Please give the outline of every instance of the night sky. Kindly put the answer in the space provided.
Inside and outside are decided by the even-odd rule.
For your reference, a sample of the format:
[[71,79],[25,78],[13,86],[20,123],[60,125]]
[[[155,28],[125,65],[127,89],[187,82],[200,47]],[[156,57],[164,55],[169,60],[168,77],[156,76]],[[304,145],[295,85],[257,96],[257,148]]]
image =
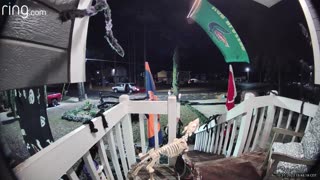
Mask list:
[[[122,62],[133,62],[134,56],[134,48],[135,46],[136,62],[142,64],[144,60],[144,55],[143,51],[144,43],[144,27],[146,32],[146,59],[150,62],[151,69],[154,73],[163,69],[168,70],[172,69],[172,58],[175,46],[180,46],[181,62],[181,69],[196,72],[215,72],[219,73],[228,71],[227,65],[224,61],[223,56],[204,31],[196,23],[187,21],[186,17],[194,0],[108,0],[109,4],[112,10],[113,26],[113,31],[115,36],[126,51],[126,56],[122,58],[113,52],[103,37],[105,32],[104,29],[104,18],[102,13],[90,19],[88,38],[87,53],[87,58],[97,58]],[[294,74],[299,70],[299,60],[303,59],[312,65],[312,48],[309,41],[303,34],[299,23],[308,28],[300,5],[297,0],[284,0],[271,8],[268,8],[251,0],[208,0],[215,6],[228,18],[238,33],[247,50],[251,62],[250,65],[252,71],[258,71],[267,64],[276,67],[281,63],[287,65],[285,73]],[[239,63],[234,64],[235,73],[242,73],[247,64]]]

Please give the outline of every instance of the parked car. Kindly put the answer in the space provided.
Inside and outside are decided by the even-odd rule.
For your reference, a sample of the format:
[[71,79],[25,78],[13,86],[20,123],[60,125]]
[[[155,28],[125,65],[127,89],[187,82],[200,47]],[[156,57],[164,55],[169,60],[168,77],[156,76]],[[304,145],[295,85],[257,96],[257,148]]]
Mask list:
[[116,85],[112,87],[112,91],[116,93],[119,92],[124,92],[128,93],[137,92],[139,91],[139,88],[136,87],[134,83],[120,83],[116,84]]
[[62,94],[60,93],[52,93],[48,92],[47,95],[47,99],[49,107],[50,106],[55,106],[59,105],[59,103],[62,99]]
[[188,84],[199,83],[201,81],[197,80],[199,79],[193,78],[188,80]]

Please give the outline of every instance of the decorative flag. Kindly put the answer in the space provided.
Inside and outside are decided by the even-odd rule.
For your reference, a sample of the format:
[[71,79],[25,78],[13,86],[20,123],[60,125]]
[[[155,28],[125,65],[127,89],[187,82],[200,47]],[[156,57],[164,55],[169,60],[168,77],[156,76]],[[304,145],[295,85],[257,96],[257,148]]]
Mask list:
[[[147,122],[148,128],[148,133],[149,147],[155,147],[155,140],[154,123],[155,117],[157,117],[158,123],[158,135],[159,145],[161,145],[163,141],[163,137],[160,124],[159,122],[160,118],[160,115],[150,114],[148,116],[148,124]],[[148,62],[145,62],[145,84],[147,95],[150,101],[154,101],[158,100],[158,97],[154,94],[156,94],[156,90],[155,85],[153,78]]]
[[244,62],[249,63],[249,58],[245,48],[239,36],[230,22],[220,11],[206,0],[196,0],[192,7],[187,17],[187,18],[191,18],[195,21],[202,27],[222,53],[227,63],[234,62]]
[[145,85],[147,96],[147,98],[150,98],[150,94],[151,92],[154,96],[156,93],[156,89],[152,74],[148,63],[149,62],[145,62]]
[[228,111],[234,107],[235,106],[234,103],[235,99],[237,95],[235,83],[234,79],[234,75],[233,70],[231,65],[229,65],[229,75],[228,86],[227,99],[226,106]]

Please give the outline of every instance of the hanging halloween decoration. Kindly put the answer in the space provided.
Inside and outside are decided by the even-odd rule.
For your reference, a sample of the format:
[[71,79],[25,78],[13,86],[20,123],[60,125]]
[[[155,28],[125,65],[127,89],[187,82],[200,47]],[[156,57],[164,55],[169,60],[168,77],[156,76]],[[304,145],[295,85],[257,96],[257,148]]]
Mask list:
[[111,10],[107,2],[107,0],[95,0],[96,2],[94,6],[91,6],[86,9],[80,9],[66,10],[61,12],[59,17],[62,22],[63,22],[77,18],[81,18],[87,16],[93,16],[102,11],[104,12],[105,22],[105,27],[106,33],[104,37],[107,41],[113,50],[117,52],[121,57],[124,57],[125,53],[123,49],[116,38],[114,37],[112,29],[113,25],[112,26]]
[[173,142],[169,143],[170,144],[165,145],[158,149],[154,149],[154,148],[150,150],[145,154],[140,154],[141,161],[137,164],[134,165],[128,174],[129,179],[134,179],[137,175],[143,166],[144,167],[146,168],[150,175],[150,180],[154,180],[153,174],[154,172],[154,167],[156,163],[160,158],[160,155],[164,155],[170,157],[176,157],[185,152],[188,151],[188,147],[187,142],[189,137],[196,131],[199,126],[199,119],[195,119],[195,120],[190,122],[184,129],[183,134],[185,135],[178,139],[174,139]]
[[46,107],[44,91],[44,86],[38,87],[21,89],[17,89],[15,94],[15,98],[17,109],[18,115],[20,116],[19,123],[21,128],[21,132],[23,140],[31,156],[32,155],[38,152],[44,148],[49,145],[54,141],[49,124]]

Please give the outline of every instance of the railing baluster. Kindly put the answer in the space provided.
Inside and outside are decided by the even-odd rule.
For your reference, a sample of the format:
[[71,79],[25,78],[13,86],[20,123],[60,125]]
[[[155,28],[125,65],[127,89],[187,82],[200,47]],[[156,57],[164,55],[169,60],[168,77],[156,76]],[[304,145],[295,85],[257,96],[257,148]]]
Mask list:
[[227,146],[229,139],[230,129],[231,125],[231,121],[228,121],[227,124],[226,134],[224,142],[223,151],[222,153],[225,155],[226,155]]
[[144,114],[139,114],[139,121],[140,131],[140,135],[141,145],[142,153],[146,153],[147,147],[146,148],[145,129],[145,123],[144,116],[145,118]]
[[209,153],[210,153],[211,149],[211,143],[213,140],[212,135],[211,137],[211,132],[212,128],[210,128],[209,131],[209,133],[207,133],[208,138],[206,152]]
[[197,135],[197,146],[198,147],[195,149],[200,151],[201,141],[202,143],[202,136],[201,138],[202,133],[200,131]]
[[247,139],[246,145],[245,148],[245,150],[243,151],[247,152],[250,146],[250,144],[252,140],[253,133],[256,125],[256,121],[258,116],[259,110],[258,108],[255,108],[253,112],[253,117],[254,115],[253,121],[252,121],[250,130],[249,135]]
[[122,133],[126,135],[126,138],[124,138],[125,150],[127,156],[129,168],[130,167],[136,162],[136,160],[134,147],[133,138],[132,125],[131,118],[130,114],[128,114],[123,118],[122,123]]
[[97,143],[99,156],[102,163],[104,169],[106,173],[107,179],[114,180],[114,175],[113,177],[112,171],[110,167],[110,165],[106,154],[106,150],[103,139],[102,139]]
[[251,123],[253,109],[252,108],[248,108],[247,114],[242,117],[241,120],[240,126],[239,133],[237,140],[237,141],[234,152],[233,151],[234,156],[238,156],[242,154],[247,137],[250,123]]
[[263,129],[262,134],[260,141],[260,147],[263,149],[267,148],[267,143],[269,142],[270,138],[271,131],[274,124],[275,114],[276,107],[273,105],[269,105],[267,109],[267,114]]
[[209,138],[207,131],[203,131],[204,137],[204,143],[203,150],[201,151],[206,152]]
[[218,129],[216,133],[215,143],[214,146],[214,154],[217,154],[218,145],[218,141],[221,137],[220,136],[221,125],[218,125],[217,127]]
[[212,139],[211,132],[212,128],[210,129],[209,130],[207,134],[208,138],[208,139],[206,151],[208,154],[210,151],[211,143]]
[[291,123],[292,119],[293,111],[290,111],[289,114],[286,126],[286,129],[288,129]]
[[206,135],[204,131],[202,131],[202,140],[201,151],[203,151],[206,145]]
[[216,125],[212,130],[213,131],[212,134],[210,130],[210,134],[211,138],[210,146],[208,147],[210,147],[209,152],[212,153],[213,153],[214,149],[214,146],[216,135],[215,135],[217,127]]
[[203,131],[202,134],[202,141],[201,150],[202,152],[204,150],[205,142],[206,144],[205,139],[205,131]]
[[84,154],[83,158],[86,168],[90,175],[92,179],[99,180],[100,178],[97,171],[91,155],[89,151],[88,152]]
[[199,146],[200,148],[201,138],[201,133],[198,133],[196,137],[196,149],[194,150],[199,150],[200,149]]
[[154,118],[154,123],[153,121],[154,125],[154,139],[155,149],[158,149],[159,147],[159,143],[158,128],[158,118],[157,114],[153,114]]
[[233,124],[232,132],[228,148],[227,153],[227,155],[225,156],[229,157],[231,156],[232,150],[234,145],[233,145],[236,133],[237,125],[237,123],[236,118],[232,120],[229,121]]
[[[126,138],[124,138],[125,151],[127,156],[129,168],[130,166],[136,163],[135,151],[134,147],[133,134],[131,118],[131,114],[129,113],[123,117],[123,118],[121,122],[122,127],[122,131],[126,136]],[[127,104],[129,103],[129,96],[127,95],[123,96],[119,96],[121,97],[119,99],[120,103]]]
[[310,115],[308,118],[308,121],[304,132],[308,129],[310,122],[312,119],[312,117]]
[[71,180],[79,180],[79,179],[75,172],[73,168],[72,168],[68,170],[66,174],[67,174],[68,178]]
[[256,147],[258,139],[260,135],[262,126],[264,119],[265,112],[267,107],[263,107],[262,110],[261,116],[260,116],[257,129],[253,143],[251,150],[252,151],[254,151]]
[[126,178],[127,178],[128,170],[128,166],[127,161],[125,155],[123,140],[122,136],[121,131],[120,123],[119,123],[115,126],[116,138],[117,143],[120,156],[122,167]]
[[277,127],[280,128],[281,126],[281,124],[282,122],[284,109],[282,108],[280,108],[280,112],[277,124]]
[[223,123],[219,126],[221,126],[220,136],[218,150],[217,154],[219,154],[220,156],[222,149],[222,144],[224,137],[224,131],[225,123]]
[[199,133],[195,134],[195,143],[193,149],[193,150],[197,150],[197,145],[199,138],[198,139],[198,134]]
[[120,168],[119,161],[118,163],[118,158],[115,146],[114,138],[113,134],[113,130],[109,131],[107,135],[107,139],[109,147],[112,160],[113,166],[116,172],[117,178],[117,179],[122,180],[123,178]]
[[[287,121],[286,128],[287,129],[289,129],[292,119],[293,111],[290,111],[289,114]],[[285,135],[283,135],[282,139],[282,143],[284,141],[285,137]]]
[[203,136],[203,132],[200,133],[200,138],[199,149],[198,147],[199,151],[201,151],[204,140]]
[[[299,114],[298,120],[296,125],[295,132],[298,132],[300,128],[302,116],[302,114]],[[290,142],[294,142],[296,137],[294,137],[296,136],[292,137],[292,141]]]

